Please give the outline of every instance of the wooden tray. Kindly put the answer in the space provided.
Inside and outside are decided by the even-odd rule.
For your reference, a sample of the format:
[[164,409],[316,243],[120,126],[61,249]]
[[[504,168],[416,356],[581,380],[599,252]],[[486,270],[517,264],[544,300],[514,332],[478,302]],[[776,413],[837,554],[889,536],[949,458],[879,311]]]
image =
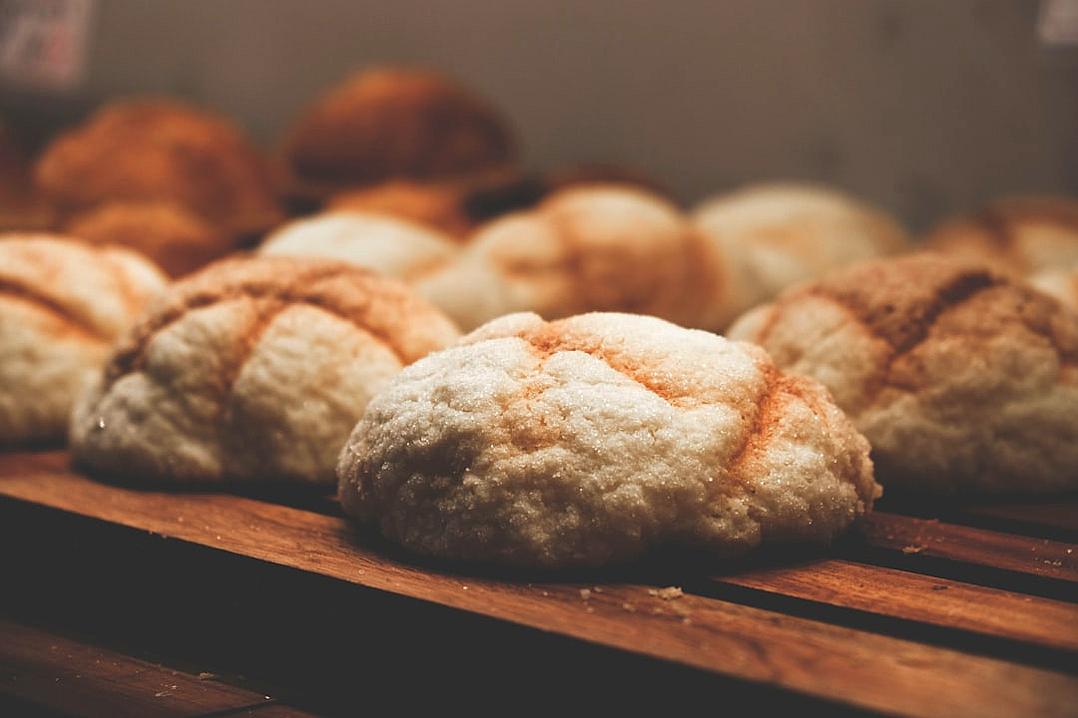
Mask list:
[[[71,713],[114,715],[117,685],[135,714],[222,715],[241,710],[258,716],[355,712],[374,695],[393,693],[402,702],[441,691],[457,700],[565,701],[568,690],[582,691],[603,705],[660,699],[669,710],[679,700],[712,700],[701,708],[751,701],[753,705],[909,715],[1078,715],[1078,501],[951,507],[934,513],[918,506],[878,511],[850,537],[822,555],[776,558],[692,573],[652,566],[606,575],[501,578],[417,561],[350,528],[326,495],[261,496],[136,490],[97,482],[70,471],[66,453],[53,451],[0,454],[0,524],[4,528],[7,624],[0,624],[6,673],[2,692],[14,706]],[[76,697],[41,678],[49,672],[80,675]],[[94,662],[136,667],[116,670],[131,681],[93,669]],[[49,642],[78,657],[67,662],[40,647]],[[390,689],[403,674],[412,690]],[[164,705],[181,694],[189,701]]]

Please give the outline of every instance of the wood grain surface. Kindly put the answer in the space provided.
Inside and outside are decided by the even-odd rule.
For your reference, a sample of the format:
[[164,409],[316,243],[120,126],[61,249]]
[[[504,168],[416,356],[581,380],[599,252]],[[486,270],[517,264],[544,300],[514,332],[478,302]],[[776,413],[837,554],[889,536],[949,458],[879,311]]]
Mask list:
[[[230,494],[142,491],[100,483],[69,471],[62,453],[29,453],[0,456],[0,495],[400,595],[658,658],[740,679],[765,683],[866,708],[912,715],[1072,715],[1078,702],[1078,680],[1063,667],[1050,670],[700,595],[664,596],[656,584],[511,581],[447,571],[391,555],[352,530],[341,518]],[[756,570],[720,577],[719,581],[843,607],[1065,649],[1075,647],[1075,608],[1061,602],[831,558],[800,566]],[[923,546],[923,553],[1069,581],[1074,570],[1066,544],[892,515],[879,515],[862,531],[867,540],[886,550]]]

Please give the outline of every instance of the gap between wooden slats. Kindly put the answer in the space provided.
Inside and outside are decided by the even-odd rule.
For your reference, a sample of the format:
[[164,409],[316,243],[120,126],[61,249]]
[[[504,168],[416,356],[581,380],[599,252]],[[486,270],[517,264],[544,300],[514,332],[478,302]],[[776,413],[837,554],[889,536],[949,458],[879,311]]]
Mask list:
[[[100,647],[85,644],[51,632],[0,619],[0,693],[32,706],[75,715],[124,716],[189,716],[216,713],[223,714],[265,707],[273,702],[269,697],[213,680],[201,678]],[[306,716],[312,715],[287,706],[277,706],[277,715]]]
[[612,585],[585,598],[578,587],[559,585],[534,586],[450,575],[399,562],[361,548],[342,520],[228,495],[166,494],[109,487],[69,473],[34,474],[8,460],[0,474],[0,492],[16,498],[395,593],[739,677],[877,709],[918,715],[1007,714],[1065,715],[1078,695],[1078,681],[1060,674],[691,595],[668,602],[650,594],[647,586]]

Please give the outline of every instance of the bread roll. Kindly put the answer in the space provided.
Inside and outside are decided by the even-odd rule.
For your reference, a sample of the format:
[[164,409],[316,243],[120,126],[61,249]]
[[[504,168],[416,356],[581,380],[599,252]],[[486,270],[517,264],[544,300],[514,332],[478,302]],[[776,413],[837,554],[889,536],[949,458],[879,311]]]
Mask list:
[[164,289],[166,280],[159,270],[140,256],[119,248],[97,248],[57,235],[0,235],[0,445],[58,441],[66,435],[72,404],[83,385],[99,371],[113,342],[143,309],[144,304]]
[[334,211],[320,214],[284,225],[269,236],[259,250],[262,255],[277,255],[321,257],[341,260],[389,276],[412,281],[438,270],[452,261],[459,252],[457,245],[444,234],[408,221],[374,214],[351,211]]
[[203,217],[229,235],[247,235],[265,230],[281,220],[266,165],[245,136],[230,122],[214,114],[171,100],[141,99],[107,104],[82,124],[58,137],[50,144],[36,165],[35,180],[42,193],[64,218],[109,202],[165,201],[177,204]]
[[336,457],[368,400],[407,364],[456,340],[457,331],[443,315],[410,293],[405,286],[343,263],[279,257],[225,259],[173,285],[171,293],[120,342],[103,374],[76,406],[72,426],[73,456],[84,467],[107,476],[147,482],[271,482],[333,483]]
[[837,272],[820,281],[788,291],[774,303],[750,311],[730,328],[729,337],[760,343],[782,369],[814,377],[824,384],[872,445],[878,476],[885,487],[938,494],[1039,493],[1078,488],[1078,318],[1047,296],[986,267],[927,254],[865,263]]
[[152,201],[148,202],[109,202],[76,216],[67,224],[67,232],[94,245],[119,245],[143,253],[173,276],[184,275],[234,250],[236,242],[206,220],[193,212],[173,203]]
[[413,182],[405,180],[397,180],[377,185],[343,192],[331,197],[327,204],[329,211],[342,210],[384,215],[416,222],[461,240],[473,230],[473,223],[465,207],[466,197],[460,189],[452,185]]
[[1064,270],[1078,268],[1078,199],[1047,197],[1015,197],[998,200],[971,214],[954,218],[943,223],[928,235],[927,247],[962,259],[987,262],[999,270],[1021,276],[1048,270]]
[[852,262],[900,252],[907,248],[907,235],[893,218],[846,195],[822,187],[794,184],[754,185],[705,201],[694,211],[693,222],[713,242],[726,261],[726,271],[719,285],[726,290],[716,297],[716,322],[704,328],[720,330],[743,311],[776,295],[788,286],[818,277],[833,269]]
[[761,349],[643,316],[595,313],[547,323],[534,314],[508,315],[481,328],[453,348],[428,357],[405,370],[371,402],[341,455],[339,493],[345,512],[417,552],[441,557],[540,567],[593,566],[632,559],[659,548],[700,550],[720,556],[739,554],[763,544],[786,542],[827,543],[869,509],[880,491],[873,480],[868,445],[815,381],[781,373]]
[[515,213],[484,226],[473,237],[456,263],[416,284],[417,290],[444,310],[467,330],[501,315],[519,311],[533,311],[549,319],[590,311],[622,311],[656,315],[688,326],[700,323],[710,301],[718,260],[707,243],[669,202],[642,190],[625,187],[591,186],[557,192],[532,211]]
[[375,184],[398,178],[422,180],[456,179],[506,167],[515,159],[514,139],[506,122],[490,105],[454,82],[435,73],[397,68],[380,68],[357,73],[310,106],[290,129],[282,143],[282,164],[292,194],[324,197],[346,188]]
[[1054,297],[1072,311],[1078,312],[1078,265],[1069,270],[1047,270],[1034,274],[1030,279],[1031,284],[1041,291]]

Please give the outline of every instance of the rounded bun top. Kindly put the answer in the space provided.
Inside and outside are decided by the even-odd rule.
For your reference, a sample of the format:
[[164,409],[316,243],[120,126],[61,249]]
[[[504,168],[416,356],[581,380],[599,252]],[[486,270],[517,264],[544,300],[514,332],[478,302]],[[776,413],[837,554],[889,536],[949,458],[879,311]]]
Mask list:
[[463,238],[472,230],[473,222],[465,208],[465,192],[451,185],[423,183],[406,180],[396,180],[370,187],[345,191],[331,197],[327,204],[328,210],[348,210],[379,214],[414,221],[446,233],[453,237]]
[[438,311],[397,282],[352,265],[326,259],[261,256],[244,256],[219,261],[172,285],[171,291],[138,323],[114,356],[106,373],[109,383],[140,364],[142,354],[157,334],[191,311],[234,300],[252,300],[264,304],[268,314],[296,305],[306,305],[354,324],[375,341],[384,345],[406,365],[454,340],[457,334],[455,327]]
[[684,324],[695,325],[711,290],[716,260],[706,243],[671,203],[649,192],[634,188],[614,185],[571,188],[553,194],[533,210],[511,214],[487,224],[474,235],[456,264],[416,285],[419,290],[468,329],[501,315],[517,311],[532,311],[551,319],[589,311],[621,311],[656,315]]
[[379,526],[386,535],[419,552],[446,557],[545,567],[598,564],[630,559],[660,547],[699,549],[721,555],[743,552],[761,543],[789,540],[828,541],[869,508],[877,494],[866,444],[816,382],[779,372],[762,350],[705,332],[688,330],[648,316],[594,313],[547,323],[534,314],[511,314],[487,324],[451,348],[428,357],[402,372],[370,405],[343,452],[338,469],[342,504],[347,513]]
[[1028,196],[1006,198],[994,201],[976,212],[945,221],[928,235],[927,247],[962,258],[988,262],[1000,270],[1022,275],[1045,270],[1078,268],[1078,200],[1062,197]]
[[511,164],[515,154],[513,137],[507,123],[491,106],[454,82],[435,73],[411,69],[383,68],[358,72],[308,108],[287,134],[283,146],[283,158],[296,180],[336,188],[375,183],[401,177],[426,180],[459,177]]
[[109,202],[75,216],[67,225],[67,232],[94,245],[119,245],[139,252],[150,258],[174,277],[183,275],[232,250],[236,244],[220,230],[200,215],[171,202],[149,201],[145,202]]
[[238,481],[332,483],[337,455],[367,403],[401,368],[457,339],[456,329],[441,313],[410,293],[404,285],[343,263],[282,257],[240,257],[221,261],[181,281],[118,343],[102,375],[77,404],[72,416],[72,447],[77,461],[94,471],[145,482],[221,482]]
[[724,322],[713,328],[719,328],[746,309],[777,294],[788,286],[821,276],[842,265],[902,251],[909,246],[906,232],[887,214],[840,192],[814,185],[778,183],[750,186],[703,202],[693,213],[694,223],[715,243],[727,261],[727,283],[729,287]]
[[244,135],[228,121],[216,115],[173,100],[139,99],[109,104],[92,115],[86,122],[56,138],[36,164],[35,182],[45,197],[64,216],[110,201],[170,201],[194,211],[228,232],[244,234],[260,231],[277,222],[281,216],[263,160]]
[[0,234],[0,298],[27,302],[62,319],[72,332],[107,344],[128,327],[147,302],[163,290],[168,281],[159,269],[139,255],[121,248],[108,247],[98,248],[67,236],[44,234]]
[[762,344],[781,367],[816,378],[825,385],[871,443],[883,483],[938,494],[958,491],[1033,492],[1073,488],[1078,456],[1078,318],[1050,297],[983,264],[955,260],[930,253],[864,263],[835,272],[822,280],[787,291],[773,303],[751,310],[730,328],[729,336]]
[[271,234],[259,249],[260,254],[318,257],[342,260],[399,279],[414,280],[438,269],[454,259],[458,252],[458,245],[439,231],[400,218],[356,211],[330,211],[286,224]]

